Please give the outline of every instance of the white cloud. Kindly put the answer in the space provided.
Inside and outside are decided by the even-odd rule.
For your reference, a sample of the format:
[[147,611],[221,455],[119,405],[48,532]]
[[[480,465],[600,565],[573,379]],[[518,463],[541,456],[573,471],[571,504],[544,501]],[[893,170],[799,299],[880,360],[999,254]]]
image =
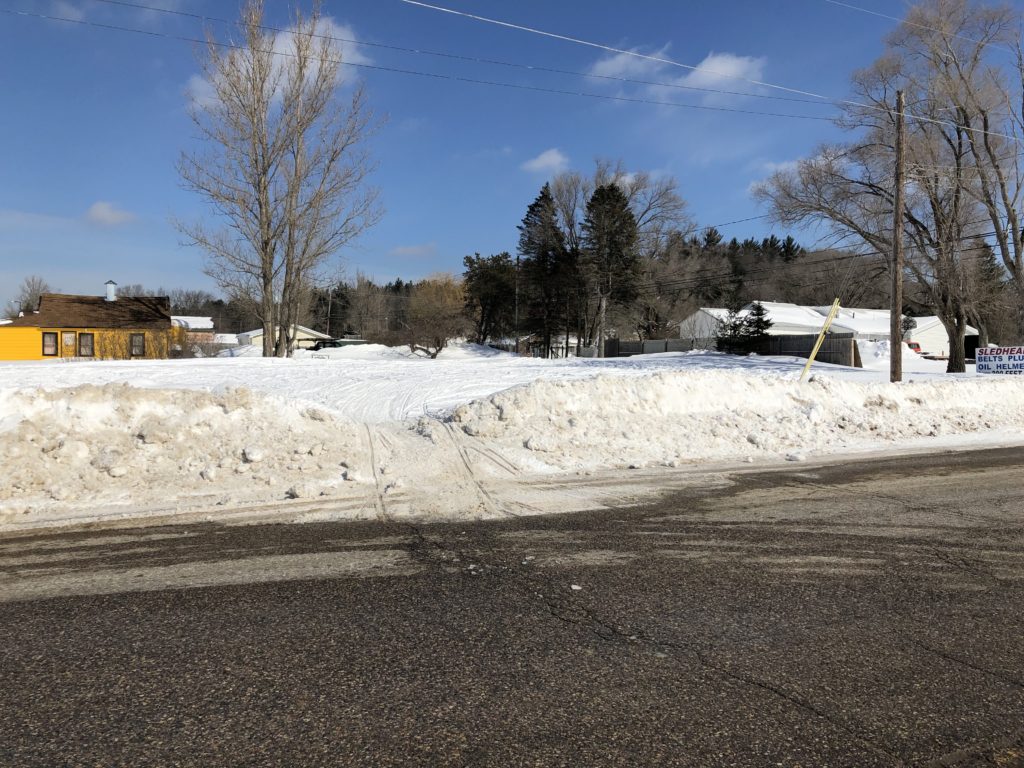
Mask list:
[[[371,64],[373,60],[363,54],[356,42],[358,38],[353,28],[349,25],[337,22],[331,17],[321,17],[316,27],[317,43],[322,42],[328,37],[331,49],[330,57],[344,62],[340,78],[345,79],[345,65]],[[198,74],[192,74],[184,88],[184,92],[191,105],[203,108],[211,106],[217,102],[215,87],[206,78]],[[291,62],[295,34],[293,25],[286,30],[275,35],[272,50],[277,54],[274,58],[275,64],[279,72]]]
[[102,201],[97,201],[90,207],[86,213],[86,219],[92,223],[106,227],[115,227],[132,221],[136,218],[134,214],[125,210],[117,208],[113,203]]
[[760,166],[760,169],[767,174],[772,174],[779,171],[790,171],[794,170],[798,167],[799,161],[797,160],[787,160],[778,162],[770,161],[763,162]]
[[[358,38],[353,28],[349,25],[335,21],[332,17],[324,16],[320,20],[316,28],[317,42],[323,42],[323,38],[331,38],[330,44],[333,51],[332,56],[339,59],[348,64],[369,64],[373,61],[363,53],[358,43]],[[287,56],[294,48],[294,25],[287,30],[276,35],[273,50],[279,54],[278,58],[283,61],[287,60]]]
[[438,246],[434,241],[429,243],[419,244],[395,247],[388,252],[390,256],[413,258],[425,258],[437,255]]
[[605,77],[639,79],[648,79],[660,70],[668,65],[644,57],[667,58],[669,44],[659,49],[646,53],[637,48],[629,49],[631,53],[619,53],[600,59],[591,66],[590,73],[596,76]]
[[678,84],[694,87],[713,88],[722,88],[732,90],[741,90],[745,87],[750,88],[749,80],[762,80],[764,67],[766,60],[762,57],[739,56],[731,53],[716,53],[712,52],[699,64],[697,69],[689,72]]
[[212,106],[217,102],[217,95],[212,83],[201,75],[193,74],[189,79],[185,87],[184,91],[189,103],[197,107],[204,108]]
[[77,4],[64,0],[55,0],[51,4],[53,15],[58,17],[75,21],[81,21],[85,19],[86,14],[84,8]]
[[557,148],[551,148],[541,153],[537,156],[521,164],[520,168],[525,171],[532,173],[558,173],[567,169],[569,162],[569,158]]
[[[645,96],[667,101],[675,101],[684,95],[679,89],[718,89],[736,92],[757,93],[761,88],[748,81],[762,81],[766,58],[745,56],[727,52],[711,52],[693,69],[684,69],[668,63],[625,53],[620,53],[604,57],[593,64],[590,69],[591,74],[607,77],[649,81],[656,81],[657,84],[647,84],[640,90]],[[741,99],[743,95],[706,93],[700,101],[705,104],[720,104]],[[648,53],[638,48],[629,49],[633,53],[667,60],[669,45]]]

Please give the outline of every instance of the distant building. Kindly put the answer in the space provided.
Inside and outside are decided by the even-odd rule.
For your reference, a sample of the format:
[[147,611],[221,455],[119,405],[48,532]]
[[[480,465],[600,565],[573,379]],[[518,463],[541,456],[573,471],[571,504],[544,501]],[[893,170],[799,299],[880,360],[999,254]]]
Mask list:
[[43,294],[36,309],[0,326],[0,360],[91,359],[154,359],[167,358],[174,344],[169,297],[117,297],[115,282],[107,281],[105,296],[90,296],[59,294]]
[[[831,306],[812,307],[780,302],[759,302],[765,309],[773,324],[768,335],[815,335],[819,333]],[[830,333],[852,333],[855,339],[876,341],[890,339],[890,313],[889,309],[841,308],[830,328]],[[948,355],[948,338],[944,327],[937,316],[915,317],[916,325],[904,336],[905,340],[918,342],[923,352],[940,356]],[[687,339],[715,338],[728,317],[728,310],[720,308],[700,308],[680,323],[680,337]],[[744,318],[752,305],[748,305],[738,312],[738,317]],[[967,325],[966,335],[977,335],[977,329]]]
[[[311,346],[318,340],[326,340],[332,338],[331,336],[308,328],[297,324],[293,329],[296,346],[301,347]],[[237,334],[237,339],[238,345],[243,346],[249,345],[262,346],[264,333],[263,328]]]

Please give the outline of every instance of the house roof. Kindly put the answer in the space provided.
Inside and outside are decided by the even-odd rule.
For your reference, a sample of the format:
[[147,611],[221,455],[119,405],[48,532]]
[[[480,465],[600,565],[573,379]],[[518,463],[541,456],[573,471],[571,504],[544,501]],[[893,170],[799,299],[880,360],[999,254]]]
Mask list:
[[40,299],[38,309],[12,321],[9,325],[48,328],[88,328],[111,329],[163,330],[171,327],[170,306],[169,297],[119,297],[114,301],[108,301],[103,297],[60,294],[43,294]]
[[[917,322],[915,327],[911,329],[909,335],[913,338],[914,334],[926,331],[937,325],[943,328],[943,333],[946,329],[942,325],[939,317],[933,315],[912,318]],[[970,325],[965,325],[965,331],[967,335],[975,335],[979,333],[979,330]]]
[[[302,332],[315,339],[329,339],[333,337],[314,330],[301,325],[293,326],[297,332]],[[242,337],[251,338],[261,337],[264,332],[263,328],[259,328],[253,330],[237,334],[240,340]]]

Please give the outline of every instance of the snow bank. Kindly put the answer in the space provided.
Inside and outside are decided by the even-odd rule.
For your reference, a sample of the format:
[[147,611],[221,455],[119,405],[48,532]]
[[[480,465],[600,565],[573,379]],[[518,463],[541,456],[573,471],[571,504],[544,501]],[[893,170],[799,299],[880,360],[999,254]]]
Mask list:
[[878,448],[925,437],[960,435],[1000,428],[1024,428],[1024,391],[1017,382],[972,380],[916,383],[900,386],[854,383],[817,375],[803,386],[785,377],[708,372],[687,374],[665,373],[642,378],[601,377],[577,382],[541,381],[457,408],[452,418],[470,437],[495,442],[512,455],[527,450],[538,464],[557,470],[632,466],[665,465],[745,458],[777,459]]
[[4,466],[4,482],[0,488],[0,518],[67,505],[93,506],[171,502],[186,506],[223,504],[246,500],[327,494],[344,482],[347,464],[359,443],[355,426],[337,421],[324,412],[275,401],[238,389],[215,394],[177,390],[144,390],[123,385],[85,386],[49,391],[0,391],[0,466]]
[[475,517],[582,507],[584,479],[576,477],[547,484],[550,504],[542,500],[541,474],[646,468],[653,473],[649,487],[660,491],[674,482],[665,467],[706,466],[713,462],[772,462],[846,452],[957,446],[978,438],[1024,443],[1024,387],[1019,380],[915,372],[904,385],[889,385],[879,371],[820,366],[807,384],[797,382],[803,359],[673,353],[612,360],[535,361],[461,344],[446,359],[426,360],[402,351],[368,345],[334,350],[322,358],[0,364],[0,467],[0,529],[159,511],[226,510],[250,504],[320,503],[313,519],[386,516]]

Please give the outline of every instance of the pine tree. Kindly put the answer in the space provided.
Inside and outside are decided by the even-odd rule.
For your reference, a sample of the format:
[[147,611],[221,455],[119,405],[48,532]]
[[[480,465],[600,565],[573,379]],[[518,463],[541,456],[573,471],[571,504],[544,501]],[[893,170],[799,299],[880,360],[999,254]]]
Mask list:
[[558,224],[557,212],[549,185],[545,184],[535,201],[530,205],[519,229],[520,233],[518,252],[523,259],[520,270],[521,286],[521,305],[525,304],[528,309],[526,317],[528,328],[541,336],[546,357],[551,356],[552,340],[559,327],[565,305],[565,278],[567,254],[564,236]]
[[722,323],[716,338],[717,349],[722,352],[737,353],[743,352],[745,318],[739,316],[738,310],[730,309],[726,318]]
[[484,345],[488,340],[504,337],[513,331],[516,270],[511,255],[504,251],[500,254],[484,257],[479,254],[464,257],[463,283],[466,299],[465,311],[474,324],[473,340]]
[[597,187],[588,203],[582,229],[582,267],[588,274],[595,289],[598,316],[595,337],[599,355],[603,355],[607,308],[610,302],[624,305],[636,300],[640,273],[638,249],[638,227],[626,196],[615,183]]
[[769,329],[773,326],[773,322],[769,319],[767,311],[760,302],[754,302],[743,321],[743,333],[748,343],[759,341],[768,336]]

